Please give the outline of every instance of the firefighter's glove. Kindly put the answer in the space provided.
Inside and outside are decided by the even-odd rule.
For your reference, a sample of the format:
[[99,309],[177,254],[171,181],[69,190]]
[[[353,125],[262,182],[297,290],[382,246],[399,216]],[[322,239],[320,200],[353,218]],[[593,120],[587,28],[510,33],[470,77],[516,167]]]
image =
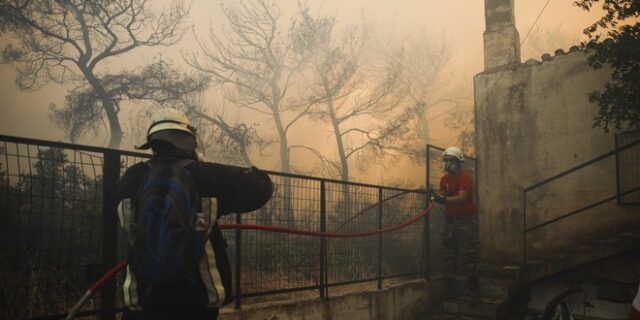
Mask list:
[[446,202],[446,198],[438,194],[433,190],[431,190],[429,191],[430,195],[430,200],[432,201],[436,201],[436,203],[441,204],[445,204]]

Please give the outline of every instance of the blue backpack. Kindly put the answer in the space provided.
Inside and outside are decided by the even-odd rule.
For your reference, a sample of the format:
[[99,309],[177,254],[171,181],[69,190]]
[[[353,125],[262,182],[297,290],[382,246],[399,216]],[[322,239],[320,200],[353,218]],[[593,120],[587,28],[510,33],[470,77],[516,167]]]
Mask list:
[[129,258],[130,266],[138,281],[151,284],[169,285],[173,284],[198,281],[198,265],[204,254],[204,247],[207,240],[208,220],[199,208],[200,202],[192,176],[185,167],[194,161],[190,159],[179,160],[168,163],[155,159],[146,162],[151,167],[140,183],[138,193],[134,203],[135,213],[132,218],[135,226],[133,232],[132,247]]

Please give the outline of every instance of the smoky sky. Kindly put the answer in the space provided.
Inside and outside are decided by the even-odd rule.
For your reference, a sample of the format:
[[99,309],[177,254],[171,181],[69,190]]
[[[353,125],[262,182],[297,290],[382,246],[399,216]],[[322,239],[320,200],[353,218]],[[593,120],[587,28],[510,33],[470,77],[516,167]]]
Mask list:
[[[345,25],[355,23],[364,16],[374,21],[380,29],[404,31],[415,29],[425,29],[447,41],[451,48],[451,59],[446,72],[452,75],[452,80],[468,97],[469,112],[472,112],[473,76],[483,71],[484,1],[476,0],[438,1],[434,0],[327,0],[321,1],[309,0],[308,5],[312,12],[335,16],[338,23]],[[516,0],[516,25],[520,34],[520,39],[525,41],[522,47],[522,61],[532,58],[537,59],[544,53],[552,53],[559,48],[566,49],[584,39],[581,31],[599,16],[599,12],[585,12],[573,5],[573,1],[557,0],[549,2],[536,25],[531,28],[547,0]],[[11,65],[0,65],[0,93],[2,100],[0,107],[0,134],[12,135],[51,140],[67,140],[62,130],[54,126],[49,117],[49,104],[62,104],[66,88],[58,85],[50,85],[36,91],[24,92],[18,91],[14,83],[15,73]],[[115,59],[108,69],[130,68],[142,63],[150,62],[159,55],[178,64],[183,63],[181,54],[195,47],[195,36],[204,37],[211,30],[221,30],[223,19],[221,1],[197,0],[192,3],[187,30],[179,43],[171,47],[134,50],[125,57]],[[444,145],[457,135],[454,129],[444,127],[440,122],[429,126],[433,139],[432,143]],[[281,13],[285,18],[295,13],[298,0],[281,0],[276,2],[282,9]],[[97,136],[81,139],[81,143],[105,146],[108,140],[102,133]],[[138,142],[125,139],[122,145],[123,149],[129,149]],[[168,1],[153,1],[154,5],[160,10],[168,5]],[[5,37],[0,39],[2,46],[12,39]],[[435,112],[447,112],[445,108]],[[226,1],[228,5],[234,1]]]

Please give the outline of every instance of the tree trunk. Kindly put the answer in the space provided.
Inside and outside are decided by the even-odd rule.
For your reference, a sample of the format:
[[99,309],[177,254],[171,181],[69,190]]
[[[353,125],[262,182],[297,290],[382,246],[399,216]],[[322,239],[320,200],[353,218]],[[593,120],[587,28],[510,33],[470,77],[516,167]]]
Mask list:
[[123,135],[122,131],[116,111],[112,100],[108,98],[101,97],[102,104],[107,116],[109,123],[110,129],[110,133],[109,148],[115,149],[119,149],[120,147]]
[[327,101],[327,106],[329,113],[331,122],[336,140],[337,147],[340,160],[340,170],[341,180],[345,182],[341,187],[343,196],[342,199],[343,207],[343,212],[347,212],[350,216],[352,207],[351,204],[350,189],[347,183],[349,179],[349,171],[348,160],[346,156],[343,139],[340,128],[340,124],[338,120],[334,110],[333,99],[329,98]]
[[288,147],[288,143],[287,134],[284,128],[279,112],[276,110],[274,110],[273,115],[280,141],[280,151],[281,167],[281,171],[285,173],[291,173],[290,162],[290,157]]
[[241,145],[240,149],[241,155],[246,165],[251,166],[252,164],[252,162],[248,154],[245,145],[244,147],[244,143],[241,143]]
[[123,135],[121,125],[120,125],[116,109],[112,100],[100,82],[91,71],[85,66],[79,66],[82,72],[89,83],[99,96],[103,109],[107,116],[110,132],[109,131],[110,138],[108,147],[114,149],[119,149]]
[[[279,137],[280,141],[279,145],[280,147],[281,172],[286,173],[291,173],[290,162],[290,156],[288,146],[287,132],[286,132],[280,115],[279,100],[276,99],[271,107],[273,117]],[[285,221],[285,225],[291,229],[294,225],[294,221],[295,215],[292,200],[292,196],[293,192],[291,184],[291,178],[286,175],[283,179],[283,209],[282,216]],[[278,87],[272,87],[273,96],[277,97],[279,92]]]
[[349,168],[344,146],[343,138],[342,137],[340,128],[340,124],[335,114],[334,109],[333,100],[329,97],[327,104],[328,109],[332,126],[336,140],[337,149],[340,160],[340,170],[341,180],[345,181],[349,181]]

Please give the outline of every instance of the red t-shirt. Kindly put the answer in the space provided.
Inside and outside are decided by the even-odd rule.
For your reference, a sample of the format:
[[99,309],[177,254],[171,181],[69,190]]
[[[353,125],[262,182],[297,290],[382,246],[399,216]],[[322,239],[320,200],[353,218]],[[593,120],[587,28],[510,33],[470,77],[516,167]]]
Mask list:
[[445,215],[453,217],[473,215],[477,211],[473,201],[473,189],[471,176],[465,171],[461,170],[458,175],[452,175],[448,173],[443,176],[440,181],[440,192],[446,197],[455,196],[459,195],[459,191],[467,191],[468,197],[463,203],[447,203],[445,206]]

